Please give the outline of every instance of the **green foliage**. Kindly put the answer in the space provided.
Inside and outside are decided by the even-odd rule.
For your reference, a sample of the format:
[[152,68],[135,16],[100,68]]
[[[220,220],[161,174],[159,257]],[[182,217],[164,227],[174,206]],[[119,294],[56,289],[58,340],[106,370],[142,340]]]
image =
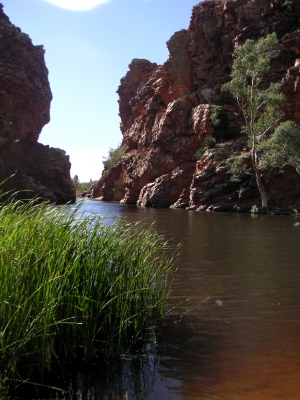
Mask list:
[[210,117],[211,120],[215,129],[215,131],[214,136],[218,139],[227,139],[228,137],[227,115],[226,111],[221,108],[215,107],[212,111]]
[[261,169],[268,169],[272,167],[281,167],[287,163],[293,165],[298,169],[300,165],[300,128],[294,121],[287,121],[280,124],[275,130],[273,135],[270,140],[264,141],[257,147],[261,152],[259,164]]
[[210,149],[214,148],[216,143],[216,139],[211,137],[206,137],[208,138],[205,138],[204,142],[204,146],[209,149]]
[[293,5],[293,1],[286,0],[283,5],[283,8],[288,10],[292,10]]
[[212,104],[219,105],[223,105],[224,103],[223,95],[222,94],[218,94],[214,96],[213,96],[211,100],[212,102]]
[[243,176],[245,176],[246,171],[243,165],[242,158],[238,156],[234,156],[230,158],[228,164],[229,164],[229,168],[227,173],[231,175],[231,180],[235,182],[239,182]]
[[96,183],[97,183],[97,180],[94,180],[94,182],[91,178],[89,182],[80,182],[78,175],[75,175],[72,179],[74,184],[76,188],[76,193],[82,193],[89,190],[90,187]]
[[222,86],[222,90],[228,91],[235,97],[244,117],[245,123],[243,131],[252,137],[253,142],[257,142],[258,137],[262,137],[273,130],[276,126],[282,114],[278,107],[283,103],[284,99],[283,94],[279,93],[281,86],[280,84],[272,83],[266,88],[264,84],[264,78],[266,74],[270,72],[270,61],[268,56],[269,52],[275,49],[278,43],[275,32],[261,39],[257,42],[248,39],[243,46],[237,47],[236,51],[237,55],[233,65],[232,75],[232,80]]
[[103,176],[107,176],[111,169],[116,166],[121,160],[125,153],[125,147],[121,145],[120,145],[115,149],[110,148],[108,155],[103,161],[104,168],[103,175]]
[[215,138],[209,137],[207,137],[203,142],[203,144],[201,148],[197,150],[197,151],[195,154],[196,159],[200,159],[203,155],[207,149],[211,149],[215,147],[216,142]]
[[9,203],[0,207],[0,353],[0,391],[23,381],[34,370],[38,369],[41,377],[53,362],[62,362],[79,357],[86,361],[100,353],[118,355],[134,350],[134,345],[142,348],[148,331],[161,324],[170,282],[169,276],[173,263],[172,255],[163,240],[150,229],[142,230],[139,226],[120,221],[108,226],[97,214],[83,218],[79,208],[54,207],[47,205]]
[[76,187],[76,191],[79,186],[79,178],[77,174],[76,173],[72,179],[74,184],[74,186]]
[[201,158],[204,154],[206,152],[207,148],[201,148],[197,150],[195,154],[195,156],[197,160],[201,159]]
[[269,55],[278,45],[276,34],[274,33],[263,38],[256,42],[252,40],[247,40],[244,45],[236,48],[236,58],[234,62],[231,76],[232,80],[224,85],[221,89],[231,93],[235,98],[244,117],[245,123],[242,131],[249,135],[252,149],[251,148],[252,165],[256,178],[257,185],[260,192],[263,207],[267,207],[267,197],[265,185],[260,176],[259,169],[259,158],[257,152],[257,144],[263,140],[267,140],[277,125],[282,115],[279,107],[284,102],[284,96],[280,92],[281,84],[272,83],[267,87],[264,81],[265,76],[270,72],[270,60]]
[[223,109],[222,111],[220,108],[214,108],[211,113],[210,118],[214,126],[215,127],[219,126],[221,121],[222,113]]

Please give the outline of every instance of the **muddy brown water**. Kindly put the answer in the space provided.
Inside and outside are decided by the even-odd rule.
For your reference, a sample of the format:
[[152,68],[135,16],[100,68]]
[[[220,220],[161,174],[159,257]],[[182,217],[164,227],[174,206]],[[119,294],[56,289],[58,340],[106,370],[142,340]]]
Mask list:
[[248,214],[216,213],[200,213],[182,210],[158,209],[146,209],[88,200],[83,207],[88,212],[96,212],[105,215],[110,211],[109,218],[119,216],[131,221],[141,221],[147,225],[153,223],[156,231],[170,240],[172,244],[182,243],[178,268],[175,274],[173,290],[168,302],[168,309],[172,309],[165,321],[165,343],[158,348],[156,356],[117,360],[103,367],[96,366],[88,371],[82,370],[69,382],[71,397],[75,399],[159,399],[182,400],[208,399],[249,400],[300,400],[300,218],[281,216],[255,216]]

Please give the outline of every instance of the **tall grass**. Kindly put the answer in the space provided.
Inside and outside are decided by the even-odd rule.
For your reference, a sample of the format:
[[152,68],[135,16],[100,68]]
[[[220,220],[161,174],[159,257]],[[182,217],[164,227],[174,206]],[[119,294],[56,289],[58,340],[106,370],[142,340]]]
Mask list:
[[41,376],[51,367],[52,363],[82,357],[87,361],[100,353],[110,356],[130,351],[135,345],[142,344],[147,330],[161,322],[169,286],[173,258],[163,240],[150,229],[143,230],[138,226],[119,221],[107,226],[97,214],[80,219],[80,209],[67,212],[65,208],[57,208],[43,204],[36,205],[30,204],[10,203],[0,206],[0,386],[9,387],[24,379],[31,372],[38,370]]

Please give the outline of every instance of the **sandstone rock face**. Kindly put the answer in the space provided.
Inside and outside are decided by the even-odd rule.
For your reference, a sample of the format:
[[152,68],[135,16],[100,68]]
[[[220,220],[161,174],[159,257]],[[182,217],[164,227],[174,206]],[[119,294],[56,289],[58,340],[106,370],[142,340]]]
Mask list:
[[[259,194],[254,179],[246,176],[239,184],[230,181],[225,161],[234,154],[245,154],[245,163],[249,157],[249,148],[239,132],[243,121],[234,101],[220,90],[222,84],[229,81],[235,47],[242,44],[248,39],[256,40],[276,31],[280,44],[279,49],[270,54],[272,71],[266,81],[281,82],[286,101],[283,107],[285,118],[300,122],[300,0],[289,2],[282,0],[206,0],[193,7],[189,28],[175,33],[167,44],[171,56],[162,67],[145,60],[134,59],[129,66],[129,70],[118,88],[122,135],[126,153],[118,167],[98,182],[97,194],[105,198],[105,191],[109,187],[111,200],[118,200],[122,192],[122,202],[154,207],[171,206],[202,210],[248,210],[253,204],[259,204]],[[286,167],[282,173],[271,171],[264,176],[269,190],[270,205],[300,207],[299,176],[292,167]],[[195,154],[208,137],[214,137],[217,142],[216,148],[208,150],[198,162]],[[212,118],[212,112],[221,118]],[[282,187],[286,197],[282,196]]]
[[20,197],[30,198],[35,197],[42,197],[57,203],[64,203],[75,200],[75,188],[70,177],[70,165],[69,158],[63,150],[50,148],[37,142],[43,126],[50,121],[50,105],[52,97],[48,79],[48,71],[45,64],[43,46],[33,46],[29,37],[11,23],[3,11],[3,7],[0,3],[0,182],[13,175],[0,189],[5,190],[27,191],[20,194]]

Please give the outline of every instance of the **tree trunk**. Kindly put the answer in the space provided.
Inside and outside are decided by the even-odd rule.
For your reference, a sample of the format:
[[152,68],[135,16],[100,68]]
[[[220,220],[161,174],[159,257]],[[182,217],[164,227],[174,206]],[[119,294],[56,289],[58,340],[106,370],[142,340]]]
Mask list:
[[260,175],[259,171],[257,167],[257,155],[255,147],[252,151],[252,159],[253,167],[255,174],[257,184],[260,194],[263,208],[267,208],[268,206],[267,193],[265,185]]
[[255,171],[256,179],[257,183],[261,198],[263,208],[267,208],[268,206],[267,195],[266,191],[265,186],[260,176],[259,171],[258,171],[255,166]]

